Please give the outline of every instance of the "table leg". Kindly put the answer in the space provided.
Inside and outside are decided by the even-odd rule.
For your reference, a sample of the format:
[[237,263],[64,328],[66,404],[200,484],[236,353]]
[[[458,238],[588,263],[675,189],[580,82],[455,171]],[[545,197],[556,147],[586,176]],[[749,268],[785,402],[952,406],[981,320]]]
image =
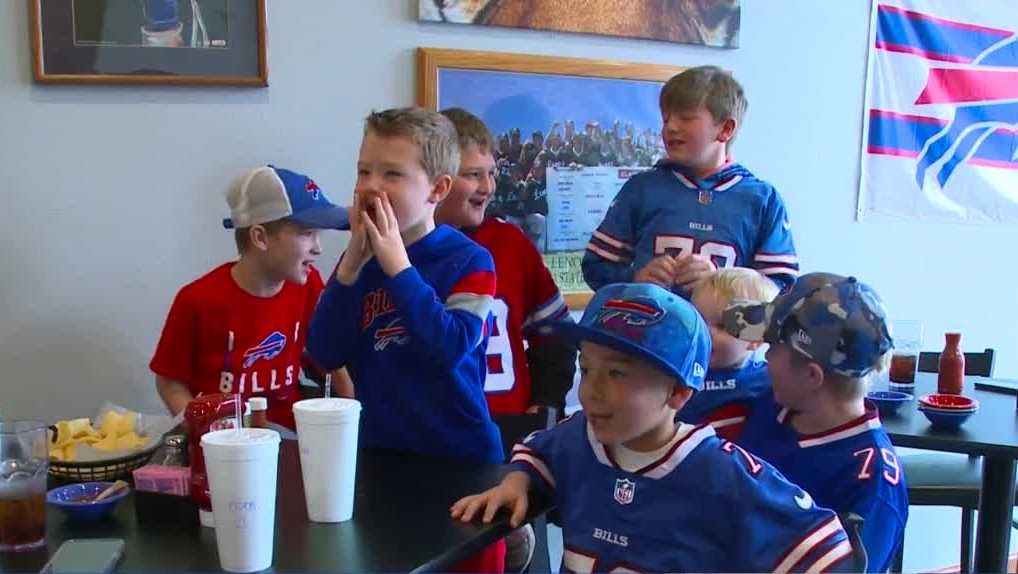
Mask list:
[[984,456],[982,484],[977,525],[977,534],[975,554],[975,572],[1006,572],[1014,501],[1016,460],[1005,456],[991,455]]

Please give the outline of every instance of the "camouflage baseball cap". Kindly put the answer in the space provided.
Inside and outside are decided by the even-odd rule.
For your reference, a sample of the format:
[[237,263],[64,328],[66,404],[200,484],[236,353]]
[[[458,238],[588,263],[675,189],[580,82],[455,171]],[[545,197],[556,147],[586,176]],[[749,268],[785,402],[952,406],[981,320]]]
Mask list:
[[555,322],[538,327],[542,334],[552,334],[574,341],[588,340],[646,360],[662,371],[677,378],[679,382],[695,390],[702,390],[711,349],[711,341],[708,328],[701,316],[691,304],[680,296],[656,285],[644,283],[618,283],[605,286],[598,290],[586,308],[580,322]]
[[788,344],[801,353],[830,371],[851,377],[861,377],[872,371],[879,358],[893,347],[886,322],[886,311],[877,293],[870,287],[854,278],[828,273],[810,273],[800,277],[789,290],[767,304],[736,302],[724,311],[723,322],[726,331],[742,340]]

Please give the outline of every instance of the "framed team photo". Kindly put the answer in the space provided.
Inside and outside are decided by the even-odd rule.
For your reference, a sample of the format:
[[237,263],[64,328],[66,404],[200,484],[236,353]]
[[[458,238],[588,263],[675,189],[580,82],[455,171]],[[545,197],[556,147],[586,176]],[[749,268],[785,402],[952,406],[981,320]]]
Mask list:
[[28,0],[31,5],[34,80],[39,83],[62,84],[148,84],[268,86],[268,73],[266,51],[266,0]]
[[629,177],[652,166],[664,153],[660,137],[661,119],[658,102],[661,85],[684,68],[675,66],[488,52],[422,48],[418,50],[418,105],[432,109],[463,108],[482,118],[496,139],[496,189],[487,213],[517,224],[537,246],[571,309],[582,309],[592,294],[582,277],[581,262],[592,233],[600,223],[616,194]]

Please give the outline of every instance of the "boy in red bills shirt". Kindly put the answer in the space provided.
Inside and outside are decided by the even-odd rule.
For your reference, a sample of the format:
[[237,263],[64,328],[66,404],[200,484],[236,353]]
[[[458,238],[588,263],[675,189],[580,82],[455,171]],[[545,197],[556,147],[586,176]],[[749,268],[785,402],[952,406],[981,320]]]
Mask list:
[[[493,415],[534,413],[542,406],[554,407],[561,413],[575,372],[576,348],[557,338],[537,335],[534,326],[543,322],[570,320],[568,308],[541,256],[529,238],[514,224],[495,218],[485,218],[485,211],[495,191],[494,139],[481,119],[459,107],[441,111],[456,127],[460,149],[460,165],[449,194],[436,208],[435,221],[457,228],[491,252],[498,280],[492,307],[493,326],[487,349],[487,373],[484,387],[487,404]],[[507,536],[506,572],[523,571],[532,558],[535,536],[529,524]]]
[[517,414],[536,411],[539,406],[549,406],[563,410],[565,396],[572,384],[576,357],[575,348],[556,338],[537,335],[533,327],[542,322],[568,320],[569,310],[541,256],[533,244],[516,225],[494,218],[485,218],[485,212],[495,190],[494,141],[488,129],[478,117],[462,109],[452,108],[441,112],[456,126],[460,148],[460,167],[449,194],[436,209],[435,220],[459,229],[490,251],[495,262],[497,278],[496,294],[492,306],[494,325],[488,345],[485,396],[492,414]]
[[245,397],[262,396],[268,399],[268,420],[293,430],[292,404],[299,398],[299,380],[307,326],[324,284],[313,263],[320,254],[319,229],[345,229],[348,225],[347,211],[331,203],[315,182],[305,175],[272,166],[261,166],[234,180],[226,194],[232,217],[224,220],[224,227],[235,230],[239,260],[221,265],[179,290],[168,315],[150,367],[155,374],[157,389],[168,409],[176,416],[198,394],[238,393]]

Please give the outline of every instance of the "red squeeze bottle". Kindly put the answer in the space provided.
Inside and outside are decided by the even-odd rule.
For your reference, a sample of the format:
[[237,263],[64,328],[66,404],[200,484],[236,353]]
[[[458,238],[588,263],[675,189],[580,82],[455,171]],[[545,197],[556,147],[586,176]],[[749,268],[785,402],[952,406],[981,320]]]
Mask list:
[[961,333],[945,333],[946,344],[944,349],[940,356],[938,374],[938,392],[948,394],[962,394],[965,369],[965,358],[960,348]]
[[203,451],[200,445],[201,436],[210,431],[222,428],[232,428],[235,410],[235,401],[233,395],[223,394],[210,394],[191,400],[185,410],[185,420],[188,428],[189,448],[189,461],[191,469],[191,479],[190,490],[192,499],[207,516],[211,516],[211,504]]

